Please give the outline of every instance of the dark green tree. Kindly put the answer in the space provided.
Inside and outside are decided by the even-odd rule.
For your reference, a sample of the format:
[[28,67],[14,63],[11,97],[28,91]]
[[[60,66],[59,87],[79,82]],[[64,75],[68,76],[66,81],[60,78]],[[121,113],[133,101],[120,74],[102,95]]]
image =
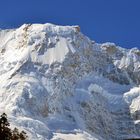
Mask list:
[[26,140],[28,138],[26,134],[26,132],[22,131],[20,133],[20,140]]
[[27,138],[26,132],[23,131],[19,132],[20,131],[16,128],[13,129],[15,130],[12,130],[9,128],[10,124],[8,121],[7,116],[5,113],[3,113],[0,118],[0,140],[27,140],[28,136]]
[[3,113],[0,118],[0,139],[5,140],[10,140],[10,138],[12,135],[11,129],[9,127],[10,125],[7,119],[7,115],[4,113]]
[[20,139],[20,135],[18,129],[16,128],[15,127],[12,133],[12,140],[19,140]]

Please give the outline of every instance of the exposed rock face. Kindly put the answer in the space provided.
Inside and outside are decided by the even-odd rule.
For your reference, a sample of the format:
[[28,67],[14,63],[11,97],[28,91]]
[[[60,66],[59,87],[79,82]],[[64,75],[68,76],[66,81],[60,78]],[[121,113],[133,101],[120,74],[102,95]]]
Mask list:
[[21,127],[27,131],[31,139],[39,140],[53,139],[53,134],[57,132],[62,133],[84,133],[88,138],[86,139],[101,139],[112,140],[139,137],[140,131],[140,83],[140,51],[135,48],[128,50],[117,46],[113,43],[98,44],[92,41],[81,33],[79,26],[58,26],[50,24],[32,24],[34,25],[26,24],[15,30],[4,30],[0,31],[0,96],[0,112],[6,112],[10,117],[11,123],[17,127]]

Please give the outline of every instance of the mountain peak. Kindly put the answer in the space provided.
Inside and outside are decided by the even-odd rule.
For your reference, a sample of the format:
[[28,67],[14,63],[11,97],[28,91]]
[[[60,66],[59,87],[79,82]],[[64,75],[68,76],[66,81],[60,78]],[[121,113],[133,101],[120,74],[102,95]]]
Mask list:
[[140,107],[138,106],[140,94],[140,52],[137,48],[129,49],[122,48],[113,43],[108,42],[101,44],[94,42],[80,32],[80,26],[60,26],[48,23],[46,24],[25,24],[16,29],[6,30],[0,30],[0,95],[1,107],[0,112],[5,112],[10,116],[11,124],[14,126],[21,127],[27,131],[31,139],[38,140],[38,139],[42,140],[53,139],[55,133],[59,139],[65,136],[63,133],[75,133],[84,139],[85,135],[89,140],[94,138],[99,139],[124,139],[139,136],[139,115]]

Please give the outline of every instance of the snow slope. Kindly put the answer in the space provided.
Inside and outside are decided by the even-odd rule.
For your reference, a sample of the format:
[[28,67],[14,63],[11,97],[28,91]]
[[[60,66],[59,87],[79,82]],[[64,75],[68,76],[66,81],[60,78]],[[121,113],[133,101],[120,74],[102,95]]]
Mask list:
[[12,127],[16,126],[20,129],[24,129],[28,134],[30,140],[51,140],[64,139],[89,140],[113,140],[140,137],[140,65],[140,51],[136,48],[130,49],[125,49],[115,45],[114,43],[109,43],[99,44],[92,41],[81,33],[79,26],[59,26],[46,23],[48,24],[23,24],[20,28],[9,30],[1,30],[0,35],[0,113],[4,112],[8,114]]

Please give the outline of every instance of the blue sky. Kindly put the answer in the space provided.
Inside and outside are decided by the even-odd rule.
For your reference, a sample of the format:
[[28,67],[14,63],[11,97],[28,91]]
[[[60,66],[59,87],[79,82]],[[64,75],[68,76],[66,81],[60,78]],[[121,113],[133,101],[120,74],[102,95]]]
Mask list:
[[105,42],[115,42],[116,44],[127,48],[136,47],[140,48],[140,0],[0,0],[0,28],[12,28],[17,27],[25,23],[47,23],[47,22],[56,24],[65,25],[80,25],[81,31],[93,40],[100,43]]

